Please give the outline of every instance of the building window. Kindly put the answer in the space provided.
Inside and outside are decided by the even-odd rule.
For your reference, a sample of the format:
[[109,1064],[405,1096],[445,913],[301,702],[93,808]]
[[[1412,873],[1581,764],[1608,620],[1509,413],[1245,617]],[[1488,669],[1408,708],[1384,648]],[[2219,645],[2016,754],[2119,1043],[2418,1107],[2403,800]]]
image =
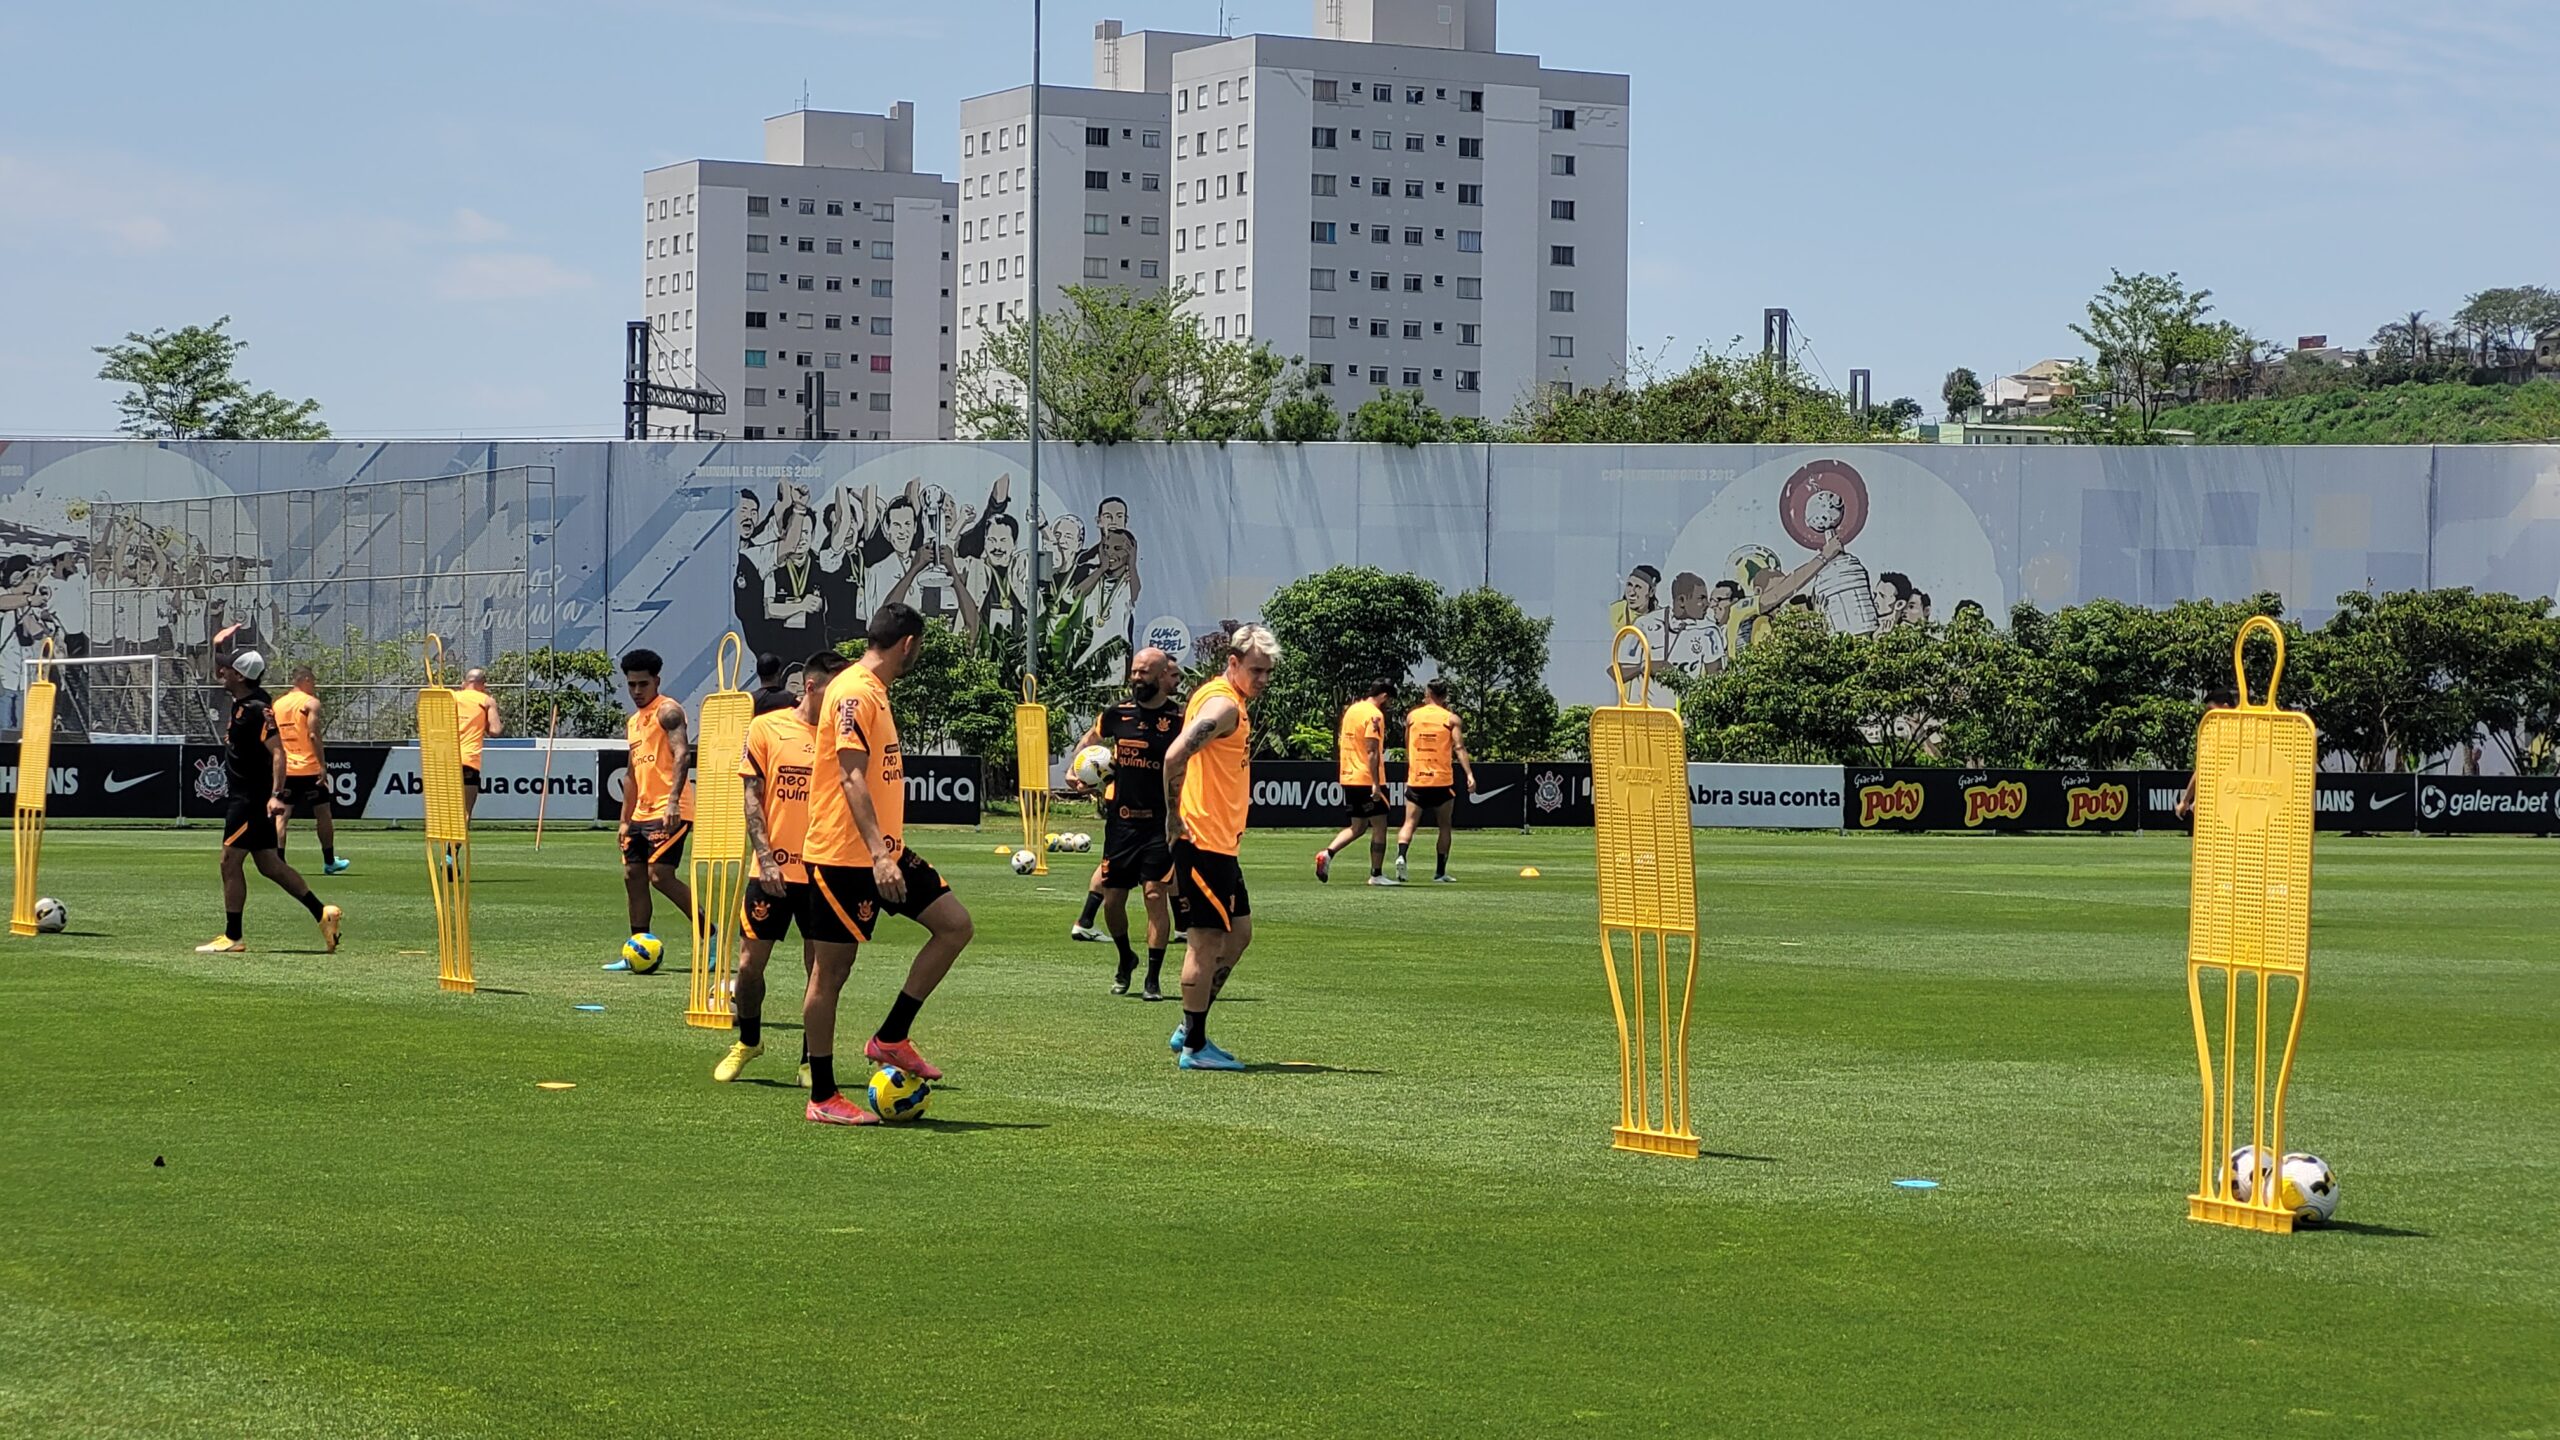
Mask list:
[[1310,270],[1310,290],[1333,292],[1336,288],[1336,271],[1328,268],[1318,268]]
[[1551,173],[1558,176],[1572,176],[1576,174],[1576,157],[1568,152],[1551,156]]
[[744,352],[744,367],[749,368],[766,368],[766,351],[759,349],[749,349]]
[[1337,148],[1337,130],[1333,127],[1312,127],[1311,146],[1316,149],[1331,150]]
[[746,311],[745,316],[745,328],[767,328],[767,322],[768,312],[760,311]]
[[1089,256],[1084,259],[1083,272],[1086,279],[1108,279],[1108,262],[1105,257]]
[[1410,340],[1417,340],[1422,338],[1422,330],[1420,321],[1407,321],[1402,324],[1401,330],[1402,338]]
[[879,260],[890,260],[894,258],[893,242],[885,240],[876,240],[871,243],[870,250],[871,259]]
[[1458,144],[1459,157],[1463,159],[1482,159],[1482,142],[1480,138],[1460,137]]
[[1461,322],[1458,327],[1458,344],[1462,346],[1476,346],[1480,344],[1480,324]]
[[1416,179],[1404,182],[1404,195],[1407,200],[1419,200],[1425,198],[1424,183]]
[[1479,90],[1461,91],[1462,109],[1467,112],[1480,114],[1483,110],[1483,92]]
[[1391,284],[1390,276],[1384,272],[1372,272],[1369,278],[1370,282],[1370,288],[1374,291],[1385,291],[1389,289]]
[[828,238],[825,243],[825,254],[838,255],[843,254],[843,240],[836,238]]
[[1373,320],[1369,322],[1368,332],[1371,338],[1387,338],[1388,332],[1388,323],[1383,320]]
[[1084,233],[1091,235],[1107,235],[1110,231],[1108,215],[1099,213],[1087,213],[1084,217]]
[[889,298],[893,296],[893,281],[885,278],[875,278],[870,283],[870,294],[875,297],[882,298]]
[[1085,143],[1089,148],[1107,148],[1110,142],[1110,134],[1108,126],[1087,126],[1085,132]]
[[826,214],[835,217],[841,217],[845,214],[843,202],[837,201],[831,201],[826,204]]
[[1403,244],[1410,246],[1420,246],[1423,242],[1423,233],[1420,227],[1406,227],[1403,231]]
[[1460,230],[1457,234],[1457,250],[1462,253],[1482,253],[1482,235],[1480,231]]
[[1393,148],[1393,136],[1391,132],[1380,130],[1371,132],[1373,150],[1389,150]]
[[1109,172],[1105,170],[1087,170],[1085,174],[1085,188],[1089,191],[1103,191],[1109,188]]
[[1568,245],[1550,245],[1550,264],[1559,267],[1571,267],[1575,265],[1575,247]]
[[1574,353],[1574,342],[1572,336],[1552,336],[1550,340],[1550,356],[1557,358],[1571,358]]
[[1405,93],[1406,104],[1417,105],[1424,103],[1424,91],[1418,87],[1408,87]]
[[840,315],[831,314],[824,317],[823,328],[830,330],[840,330],[842,326],[842,319]]
[[1456,282],[1456,296],[1460,299],[1481,299],[1482,291],[1482,282],[1479,277],[1459,276]]
[[1311,316],[1309,324],[1309,337],[1317,339],[1330,339],[1335,337],[1336,317],[1326,316]]
[[770,214],[769,198],[760,196],[749,196],[747,200],[747,214],[754,216],[765,216]]
[[1558,130],[1571,130],[1576,128],[1576,111],[1568,108],[1557,108],[1550,111],[1552,128]]
[[1337,80],[1320,78],[1312,81],[1312,99],[1321,102],[1336,102],[1338,98],[1338,84]]
[[766,403],[764,387],[745,387],[743,404],[747,406],[762,406]]
[[765,427],[754,425],[745,426],[743,438],[750,440],[759,440],[765,438]]
[[1185,89],[1176,92],[1175,98],[1177,102],[1176,109],[1177,113],[1187,113],[1189,106],[1189,91]]
[[1154,279],[1159,278],[1160,272],[1159,262],[1153,259],[1144,259],[1139,262],[1139,272],[1142,278]]
[[748,253],[769,253],[769,237],[761,234],[750,234],[746,237]]
[[1407,293],[1420,294],[1423,290],[1422,276],[1418,274],[1409,274],[1404,277],[1403,290]]
[[1176,229],[1174,236],[1175,243],[1173,248],[1175,253],[1184,253],[1188,251],[1189,231],[1187,227]]
[[1387,383],[1387,370],[1383,367],[1371,367],[1368,372],[1368,378],[1371,383],[1383,386]]
[[886,354],[875,354],[869,358],[869,368],[872,373],[891,373],[891,357]]
[[1148,149],[1162,149],[1162,135],[1160,131],[1151,129],[1141,133],[1141,147]]
[[1573,313],[1575,309],[1575,292],[1568,290],[1552,290],[1549,295],[1549,308],[1552,313]]
[[1310,242],[1316,244],[1335,244],[1337,231],[1336,223],[1327,221],[1312,221],[1310,225]]
[[751,292],[760,292],[768,289],[768,275],[758,272],[748,272],[746,279],[746,289]]
[[888,316],[876,316],[871,319],[869,329],[873,335],[892,335],[892,318]]
[[1413,133],[1405,136],[1404,149],[1409,152],[1422,152],[1425,148],[1425,137],[1419,133]]
[[1417,368],[1404,368],[1402,372],[1401,383],[1407,387],[1418,387],[1421,383],[1421,371]]
[[1159,217],[1150,215],[1140,217],[1139,226],[1142,235],[1152,236],[1161,234],[1161,222]]
[[1457,204],[1464,206],[1481,206],[1483,202],[1483,186],[1479,184],[1462,183],[1458,187]]
[[868,407],[872,412],[888,412],[891,408],[891,396],[885,392],[874,392],[869,396]]
[[822,363],[824,368],[832,369],[841,368],[842,357],[841,352],[825,352],[822,357]]
[[1313,174],[1311,178],[1311,195],[1322,197],[1334,197],[1338,195],[1338,176],[1331,174]]
[[815,253],[815,238],[801,238],[796,243],[797,253]]
[[1371,180],[1371,195],[1383,198],[1390,197],[1392,192],[1392,182],[1384,177]]
[[801,276],[795,281],[797,290],[802,291],[813,291],[815,277],[807,276]]
[[1462,392],[1475,392],[1479,390],[1479,378],[1480,372],[1471,370],[1461,370],[1456,373],[1455,388]]
[[1568,221],[1575,220],[1576,201],[1566,199],[1555,199],[1550,201],[1550,216],[1551,220]]

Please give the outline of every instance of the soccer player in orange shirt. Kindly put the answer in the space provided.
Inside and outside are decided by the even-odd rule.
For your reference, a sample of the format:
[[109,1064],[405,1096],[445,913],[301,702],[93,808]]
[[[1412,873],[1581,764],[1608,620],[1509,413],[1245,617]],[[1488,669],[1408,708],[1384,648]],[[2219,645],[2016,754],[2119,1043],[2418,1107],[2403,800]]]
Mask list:
[[502,718],[494,697],[487,690],[485,669],[473,668],[466,672],[463,685],[455,694],[459,733],[463,791],[467,816],[476,813],[476,804],[482,789],[482,762],[486,738],[504,735]]
[[839,1091],[833,1065],[838,1000],[853,963],[883,912],[918,921],[928,932],[900,992],[863,1053],[875,1065],[893,1065],[929,1081],[943,1078],[908,1038],[912,1021],[974,934],[972,917],[929,862],[905,845],[903,754],[887,687],[914,664],[925,622],[920,612],[900,601],[880,606],[868,624],[864,655],[827,684],[819,714],[805,859],[817,901],[801,914],[804,937],[813,941],[814,963],[804,1004],[804,1042],[809,1053],[810,1077],[806,1119],[845,1126],[877,1123],[877,1116]]
[[352,865],[338,857],[334,848],[333,794],[327,778],[322,703],[316,692],[316,674],[310,665],[297,665],[292,673],[292,687],[272,705],[273,718],[286,755],[287,776],[282,797],[288,809],[277,820],[278,848],[285,847],[292,810],[307,809],[313,817],[324,860],[324,875],[344,874]]
[[1393,682],[1381,679],[1343,711],[1337,737],[1338,778],[1346,803],[1348,824],[1313,860],[1318,881],[1328,883],[1331,859],[1354,843],[1364,829],[1369,833],[1372,864],[1369,881],[1373,885],[1388,883],[1382,879],[1390,817],[1384,757],[1386,726],[1382,705],[1393,693]]
[[[808,658],[803,670],[804,688],[794,704],[755,716],[748,730],[740,769],[745,785],[745,817],[755,871],[742,901],[740,959],[734,988],[734,1013],[738,1039],[714,1069],[715,1081],[730,1082],[761,1052],[761,1006],[766,990],[765,969],[773,948],[818,901],[804,858],[821,707],[827,682],[850,663],[834,651],[822,651]],[[816,970],[811,925],[802,923],[803,957],[813,975]]]
[[1448,693],[1445,680],[1435,678],[1426,684],[1426,701],[1407,716],[1406,748],[1408,760],[1405,818],[1399,834],[1393,884],[1406,881],[1408,848],[1419,825],[1429,819],[1439,826],[1434,883],[1455,883],[1446,870],[1453,836],[1457,781],[1462,771],[1466,793],[1473,795],[1476,785],[1459,718],[1447,708]]
[[1166,807],[1166,836],[1174,860],[1176,917],[1188,943],[1181,979],[1185,1020],[1170,1040],[1183,1069],[1236,1071],[1246,1068],[1236,1057],[1209,1042],[1207,1014],[1252,939],[1250,905],[1239,858],[1250,799],[1251,737],[1250,704],[1264,692],[1281,651],[1268,628],[1245,624],[1231,633],[1224,674],[1198,687],[1186,707],[1183,730],[1165,755],[1164,786],[1179,802]]
[[[621,666],[634,711],[625,724],[628,753],[620,827],[620,838],[629,920],[633,934],[649,931],[653,914],[652,889],[667,896],[689,920],[692,914],[692,892],[677,870],[690,826],[682,814],[681,796],[692,758],[685,708],[661,692],[662,659],[654,650],[636,649],[623,656]],[[628,968],[622,961],[605,968]]]

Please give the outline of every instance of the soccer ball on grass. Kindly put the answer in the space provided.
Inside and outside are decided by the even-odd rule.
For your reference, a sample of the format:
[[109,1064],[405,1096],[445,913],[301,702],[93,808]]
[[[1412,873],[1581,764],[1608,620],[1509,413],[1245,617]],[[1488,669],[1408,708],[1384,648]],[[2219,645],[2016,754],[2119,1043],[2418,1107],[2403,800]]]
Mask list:
[[[2333,1219],[2339,1199],[2339,1187],[2333,1171],[2319,1156],[2302,1152],[2285,1153],[2275,1170],[2275,1199],[2300,1222],[2316,1224]],[[2251,1200],[2267,1168],[2254,1146],[2241,1146],[2229,1157],[2230,1198],[2246,1203]]]
[[1030,875],[1038,868],[1038,858],[1029,849],[1019,849],[1012,852],[1010,861],[1011,869],[1018,875]]
[[655,972],[662,962],[664,949],[662,941],[655,934],[640,932],[629,937],[621,948],[621,956],[633,973],[646,974]]
[[33,909],[34,924],[39,933],[60,933],[66,928],[68,921],[67,909],[59,900],[49,897],[37,899]]
[[905,1121],[919,1118],[925,1113],[932,1091],[927,1081],[896,1066],[886,1066],[876,1071],[869,1081],[865,1098],[869,1107],[883,1121]]

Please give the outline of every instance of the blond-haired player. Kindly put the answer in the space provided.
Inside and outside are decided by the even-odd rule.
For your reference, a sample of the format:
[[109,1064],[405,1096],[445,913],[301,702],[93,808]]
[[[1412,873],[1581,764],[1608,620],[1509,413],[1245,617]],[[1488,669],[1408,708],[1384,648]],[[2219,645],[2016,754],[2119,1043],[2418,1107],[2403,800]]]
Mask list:
[[1251,739],[1250,704],[1264,692],[1280,656],[1279,643],[1268,628],[1247,624],[1232,632],[1224,673],[1197,688],[1186,707],[1183,728],[1164,757],[1164,789],[1178,801],[1166,807],[1166,836],[1173,860],[1176,916],[1189,944],[1180,975],[1185,1021],[1171,1039],[1182,1069],[1241,1071],[1244,1063],[1208,1040],[1208,1012],[1249,945],[1252,933],[1249,898],[1239,859],[1250,800]]

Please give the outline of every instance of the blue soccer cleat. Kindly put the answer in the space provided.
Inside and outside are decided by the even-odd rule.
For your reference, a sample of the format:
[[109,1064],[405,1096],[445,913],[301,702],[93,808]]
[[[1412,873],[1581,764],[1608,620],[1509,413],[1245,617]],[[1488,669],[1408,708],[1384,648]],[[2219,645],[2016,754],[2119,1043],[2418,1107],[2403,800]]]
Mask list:
[[1187,1033],[1187,1023],[1177,1023],[1173,1029],[1169,1042],[1169,1049],[1179,1053],[1183,1048]]
[[1246,1067],[1243,1062],[1221,1049],[1212,1041],[1197,1048],[1183,1051],[1178,1060],[1179,1067],[1188,1070],[1243,1071]]
[[351,860],[346,857],[340,857],[324,863],[324,874],[333,876],[347,873],[351,868]]

